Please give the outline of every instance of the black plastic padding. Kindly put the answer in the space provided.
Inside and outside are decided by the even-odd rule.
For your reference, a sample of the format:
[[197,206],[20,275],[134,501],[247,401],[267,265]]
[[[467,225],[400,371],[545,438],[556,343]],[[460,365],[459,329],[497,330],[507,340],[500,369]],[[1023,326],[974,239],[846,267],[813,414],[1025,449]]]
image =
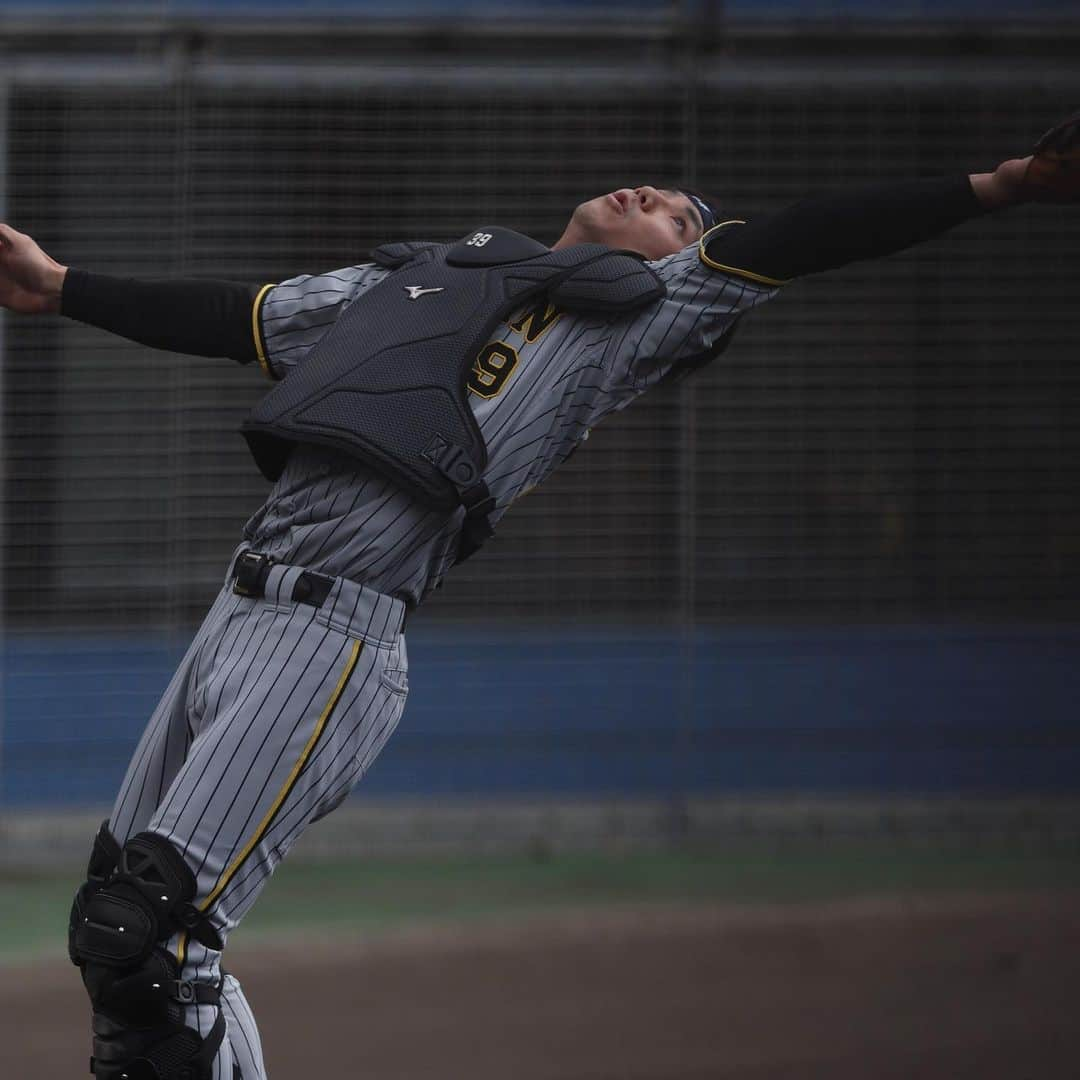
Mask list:
[[280,476],[297,444],[296,440],[289,440],[278,436],[255,430],[244,431],[245,438],[260,470],[266,479],[275,479]]
[[373,259],[377,264],[386,268],[393,269],[400,266],[414,258],[422,252],[436,246],[435,242],[419,241],[408,241],[383,244],[376,248],[372,254]]
[[[80,888],[72,913],[72,954],[81,967],[82,978],[92,1002],[94,1039],[91,1070],[99,1080],[211,1080],[214,1060],[224,1034],[224,1018],[220,1011],[207,1038],[185,1024],[185,1010],[191,1003],[219,1005],[220,986],[182,980],[176,958],[159,946],[181,927],[193,927],[192,936],[221,944],[206,915],[192,904],[197,879],[171,841],[146,831],[129,840],[120,853],[118,866],[103,884]],[[109,855],[107,844],[101,847],[106,859]]]
[[94,839],[91,853],[88,865],[87,876],[90,881],[103,881],[114,872],[120,862],[122,850],[120,845],[109,829],[109,823],[107,818],[101,825]]
[[397,483],[422,498],[430,506],[450,510],[458,504],[454,489],[436,469],[433,476],[415,478],[402,463],[412,458],[415,445],[426,446],[433,431],[441,431],[456,445],[478,448],[482,437],[472,432],[475,420],[463,411],[454,394],[442,385],[418,385],[426,377],[430,351],[416,345],[408,355],[381,357],[376,361],[404,382],[415,381],[397,392],[372,392],[343,385],[324,393],[293,413],[295,420],[305,428],[305,439],[356,454],[358,417],[364,438],[377,432],[381,439],[366,446],[367,461]]
[[183,1022],[182,1003],[178,1001],[174,988],[177,981],[177,966],[172,956],[161,949],[154,949],[144,963],[135,970],[105,973],[94,970],[95,965],[88,965],[86,982],[96,1014],[112,1023],[143,1028],[165,1024]]
[[197,887],[195,876],[176,848],[168,839],[151,832],[141,832],[125,845],[121,868],[114,880],[129,883],[138,890],[153,908],[160,922],[162,938],[168,937],[179,928],[185,929],[197,940],[209,948],[219,950],[223,947],[223,940],[206,915],[191,902]]
[[102,887],[117,868],[121,857],[121,847],[109,829],[107,818],[101,825],[94,839],[87,869],[87,880],[77,890],[69,916],[68,939],[68,955],[72,963],[78,965],[79,959],[76,943],[76,933],[86,917],[86,909],[92,896]]
[[140,833],[126,843],[117,880],[129,882],[143,894],[158,916],[166,937],[182,926],[193,938],[209,948],[221,949],[221,938],[205,914],[190,902],[197,886],[191,869],[170,841],[155,833]]
[[[146,965],[135,973],[109,973],[90,963],[83,974],[97,977],[97,982],[87,979],[94,1007],[92,1027],[94,1036],[92,1072],[101,1080],[142,1077],[154,1080],[209,1080],[213,1073],[213,1061],[224,1037],[225,1021],[219,1008],[212,1030],[204,1037],[185,1024],[185,1005],[191,1003],[219,1005],[221,984],[183,983],[176,979],[176,961],[171,955],[157,948]],[[177,993],[179,986],[186,986],[195,993]]]
[[223,941],[207,916],[191,903],[196,887],[195,876],[170,841],[154,833],[144,832],[129,840],[123,849],[119,867],[106,884],[94,890],[82,889],[76,897],[69,924],[69,953],[74,963],[89,959],[116,967],[133,964],[146,957],[154,942],[165,940],[182,927],[207,948],[221,950]]
[[645,303],[666,296],[666,288],[660,278],[636,256],[613,252],[581,267],[559,282],[550,292],[550,300],[556,307],[571,311],[596,312],[602,314],[617,314],[638,309]]
[[458,267],[488,267],[517,262],[548,254],[549,248],[530,237],[497,226],[481,226],[452,246],[446,255],[447,265]]
[[200,1053],[205,1042],[194,1029],[176,1025],[160,1031],[136,1032],[125,1030],[120,1035],[102,1034],[94,1039],[94,1075],[100,1080],[201,1080],[208,1080],[212,1073],[212,1063],[203,1067],[199,1062]]
[[143,832],[130,839],[124,847],[118,879],[129,882],[141,892],[160,918],[167,916],[170,910],[191,899],[195,895],[196,883],[194,874],[171,842],[152,832]]
[[[264,476],[276,481],[293,446],[299,443],[329,446],[353,456],[434,510],[455,510],[488,467],[487,446],[470,404],[468,381],[477,353],[513,312],[531,308],[545,299],[559,308],[617,314],[643,307],[666,293],[663,284],[639,256],[597,244],[583,244],[554,250],[511,230],[482,226],[455,244],[420,248],[415,245],[390,245],[379,250],[378,259],[386,266],[414,251],[395,271],[351,302],[318,341],[300,369],[274,387],[251,412],[241,429]],[[472,521],[464,546],[473,549],[492,532]],[[463,457],[459,468],[445,456],[451,447]]]
[[74,965],[81,963],[77,945],[77,930],[83,924],[87,905],[91,896],[96,892],[99,886],[88,882],[80,886],[74,898],[72,907],[69,914],[68,939],[68,952],[69,958]]
[[82,961],[95,961],[111,967],[126,967],[139,963],[147,957],[159,935],[157,917],[138,892],[123,884],[111,884],[93,894],[83,910],[82,921],[75,929],[74,951]]

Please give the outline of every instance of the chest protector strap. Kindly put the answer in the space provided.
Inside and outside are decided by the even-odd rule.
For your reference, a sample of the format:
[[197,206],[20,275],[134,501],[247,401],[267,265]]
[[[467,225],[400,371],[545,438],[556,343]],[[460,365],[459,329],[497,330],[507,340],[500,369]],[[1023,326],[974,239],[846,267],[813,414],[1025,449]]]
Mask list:
[[666,295],[662,283],[638,255],[588,243],[555,251],[526,236],[498,227],[485,227],[449,245],[409,243],[383,246],[374,258],[392,272],[349,304],[300,365],[259,403],[241,427],[263,475],[276,480],[296,443],[313,443],[346,451],[435,510],[467,509],[458,561],[473,553],[493,532],[489,519],[495,504],[482,477],[488,461],[486,445],[470,406],[466,379],[478,354],[504,319],[543,296],[559,310],[616,316],[642,307]]

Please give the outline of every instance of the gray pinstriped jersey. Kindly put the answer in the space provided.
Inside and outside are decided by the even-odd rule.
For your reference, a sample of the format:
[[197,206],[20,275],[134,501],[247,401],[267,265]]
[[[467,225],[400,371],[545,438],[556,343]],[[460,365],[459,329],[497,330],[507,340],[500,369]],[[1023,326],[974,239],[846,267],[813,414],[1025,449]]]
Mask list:
[[[497,332],[498,393],[469,395],[488,448],[489,462],[485,477],[497,504],[494,519],[552,472],[603,417],[628,405],[680,362],[702,354],[745,312],[776,294],[778,288],[710,269],[701,262],[697,245],[650,264],[667,286],[667,297],[627,317],[607,318],[542,312],[514,314]],[[433,511],[346,455],[309,445],[296,449],[263,507],[245,525],[244,536],[253,546],[284,561],[324,573],[351,578],[416,605],[436,585],[453,563],[463,512]],[[265,359],[274,377],[287,378],[352,299],[383,281],[390,272],[370,263],[318,275],[302,275],[267,290],[262,297],[260,317]],[[478,369],[475,389],[482,390],[491,377]],[[438,303],[437,293],[419,297],[416,303]],[[419,272],[401,286],[425,284]]]

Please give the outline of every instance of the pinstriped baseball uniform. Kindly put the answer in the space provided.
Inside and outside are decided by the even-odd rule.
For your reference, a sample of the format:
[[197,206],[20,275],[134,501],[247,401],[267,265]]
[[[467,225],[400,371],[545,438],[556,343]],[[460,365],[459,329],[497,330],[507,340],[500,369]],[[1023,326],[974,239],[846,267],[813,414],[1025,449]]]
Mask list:
[[[262,599],[245,598],[223,588],[174,676],[137,747],[109,823],[116,836],[126,838],[145,828],[171,839],[197,877],[196,905],[208,911],[225,938],[250,907],[268,876],[306,825],[329,812],[344,798],[374,760],[401,717],[407,690],[407,657],[402,633],[403,603],[342,577],[319,608],[291,600],[301,567],[273,566]],[[234,1064],[244,1079],[264,1077],[257,1031],[235,978],[224,984],[223,1008],[230,1028],[215,1063],[215,1080],[234,1080]],[[218,978],[220,955],[181,934],[169,941],[186,979],[209,982]],[[206,1036],[216,1016],[213,1006],[188,1006],[188,1022]]]
[[[198,877],[197,901],[225,939],[254,902],[270,873],[305,827],[338,805],[366,771],[394,730],[405,704],[408,664],[402,628],[404,615],[437,585],[453,563],[463,511],[434,511],[341,452],[304,445],[296,449],[264,505],[246,524],[242,546],[275,558],[263,599],[245,598],[223,588],[170,684],[133,757],[109,824],[120,843],[144,828],[171,839]],[[562,462],[595,424],[660,381],[675,366],[705,354],[742,314],[775,294],[779,282],[711,268],[697,246],[650,264],[667,286],[667,297],[629,316],[608,318],[561,314],[542,304],[512,316],[479,358],[470,377],[471,401],[488,448],[487,483],[497,503],[493,521]],[[367,264],[265,287],[256,300],[252,321],[261,365],[274,378],[287,378],[352,299],[382,282],[389,271]],[[215,1063],[215,1080],[260,1080],[265,1074],[256,1026],[235,978],[227,977],[222,1002],[229,1030]],[[170,942],[188,980],[217,978],[221,954],[180,934]],[[290,598],[303,569],[337,579],[319,608]],[[188,1005],[186,1021],[204,1035],[211,1029],[215,1009]],[[420,294],[416,303],[438,303],[438,294]],[[401,285],[424,286],[421,273]]]
[[[484,397],[485,372],[474,370],[470,398],[490,455],[485,478],[496,503],[495,522],[515,500],[546,478],[607,414],[620,410],[656,383],[678,362],[701,356],[742,314],[775,294],[780,283],[716,272],[703,265],[697,245],[650,265],[667,285],[667,299],[618,320],[564,315],[540,308],[516,314],[502,327],[498,392]],[[450,515],[430,510],[345,455],[310,446],[295,452],[264,506],[246,525],[245,536],[253,546],[323,573],[349,576],[414,605],[441,581],[453,562],[463,510]],[[261,364],[271,377],[287,379],[350,300],[381,282],[389,272],[370,263],[315,276],[302,276],[261,292],[256,304],[262,331],[259,346]],[[438,303],[438,295],[420,296],[416,304]]]

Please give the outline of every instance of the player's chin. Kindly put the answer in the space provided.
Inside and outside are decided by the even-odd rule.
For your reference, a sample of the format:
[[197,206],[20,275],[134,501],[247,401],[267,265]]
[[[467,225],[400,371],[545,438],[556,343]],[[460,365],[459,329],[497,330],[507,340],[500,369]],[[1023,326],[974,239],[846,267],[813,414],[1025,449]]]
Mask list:
[[612,212],[605,197],[583,205],[582,222],[587,225],[590,241],[615,249],[634,252],[649,260],[657,260],[678,251],[680,247],[667,238],[649,229],[642,229],[638,221]]
[[650,246],[646,238],[635,230],[626,227],[626,223],[621,220],[613,221],[596,221],[596,226],[592,231],[591,239],[595,242],[617,250],[626,250],[638,253],[647,258],[653,258],[648,252]]
[[656,228],[652,219],[617,223],[611,231],[612,239],[606,242],[610,246],[638,253],[648,260],[655,261],[677,253],[685,246],[678,237],[661,228]]
[[579,222],[590,235],[593,242],[600,243],[610,246],[617,246],[617,238],[622,230],[623,222],[603,199],[597,199],[581,205],[576,214]]
[[650,261],[656,261],[676,253],[681,250],[681,246],[671,241],[637,235],[632,235],[621,238],[618,242],[612,242],[611,246],[635,252]]

